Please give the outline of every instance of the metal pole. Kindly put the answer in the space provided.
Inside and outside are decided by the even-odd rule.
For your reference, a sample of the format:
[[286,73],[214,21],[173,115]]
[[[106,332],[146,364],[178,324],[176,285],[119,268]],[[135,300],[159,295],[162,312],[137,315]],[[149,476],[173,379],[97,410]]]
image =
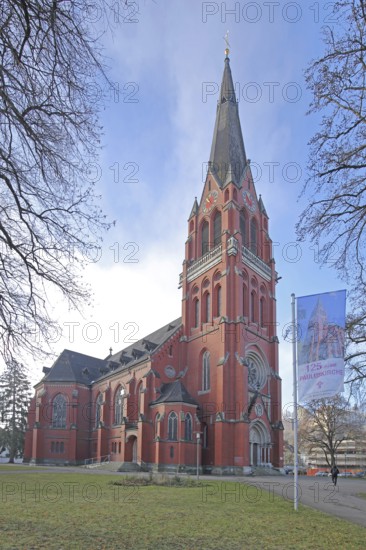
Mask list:
[[198,433],[196,434],[197,446],[197,466],[196,475],[198,481],[199,479],[199,453],[200,437],[200,433]]
[[292,302],[292,334],[293,366],[293,390],[294,412],[294,419],[293,423],[294,435],[294,510],[297,511],[298,509],[298,433],[297,435],[298,427],[298,420],[297,411],[298,407],[297,398],[297,368],[296,353],[297,335],[295,313],[295,294],[293,293],[291,294]]

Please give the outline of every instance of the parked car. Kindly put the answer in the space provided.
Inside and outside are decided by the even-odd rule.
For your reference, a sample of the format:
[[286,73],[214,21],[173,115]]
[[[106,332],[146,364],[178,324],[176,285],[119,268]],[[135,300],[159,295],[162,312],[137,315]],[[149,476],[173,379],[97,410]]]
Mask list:
[[361,472],[357,472],[355,475],[354,473],[355,477],[365,477],[366,475],[366,471],[362,471]]
[[317,477],[326,477],[328,476],[328,472],[324,471],[319,471],[314,475]]
[[354,477],[354,474],[351,472],[345,471],[347,472],[341,472],[339,475],[339,477]]

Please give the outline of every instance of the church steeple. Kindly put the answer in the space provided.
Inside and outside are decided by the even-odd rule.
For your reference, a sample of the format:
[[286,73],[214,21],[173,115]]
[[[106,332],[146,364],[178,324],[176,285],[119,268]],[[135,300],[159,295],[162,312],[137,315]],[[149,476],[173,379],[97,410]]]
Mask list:
[[218,102],[214,132],[209,163],[209,170],[217,179],[221,188],[232,182],[240,188],[243,176],[247,162],[241,128],[237,103],[228,54],[228,48],[226,51],[225,63],[220,92],[220,98]]

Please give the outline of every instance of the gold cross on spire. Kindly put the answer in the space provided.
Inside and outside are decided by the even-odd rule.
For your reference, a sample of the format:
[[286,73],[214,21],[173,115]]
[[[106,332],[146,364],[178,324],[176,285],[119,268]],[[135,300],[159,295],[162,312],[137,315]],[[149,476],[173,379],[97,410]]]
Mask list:
[[224,39],[226,44],[225,53],[225,54],[227,58],[230,52],[229,47],[230,46],[229,41],[229,31],[228,29],[224,37],[222,38]]

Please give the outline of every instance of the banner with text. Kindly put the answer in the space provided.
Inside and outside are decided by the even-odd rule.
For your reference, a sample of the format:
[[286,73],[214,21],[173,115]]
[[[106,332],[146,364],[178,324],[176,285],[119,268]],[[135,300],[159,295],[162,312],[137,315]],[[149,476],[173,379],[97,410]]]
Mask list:
[[325,293],[297,298],[297,352],[298,374],[298,401],[305,401],[330,397],[344,391],[344,356],[345,322],[346,290]]

